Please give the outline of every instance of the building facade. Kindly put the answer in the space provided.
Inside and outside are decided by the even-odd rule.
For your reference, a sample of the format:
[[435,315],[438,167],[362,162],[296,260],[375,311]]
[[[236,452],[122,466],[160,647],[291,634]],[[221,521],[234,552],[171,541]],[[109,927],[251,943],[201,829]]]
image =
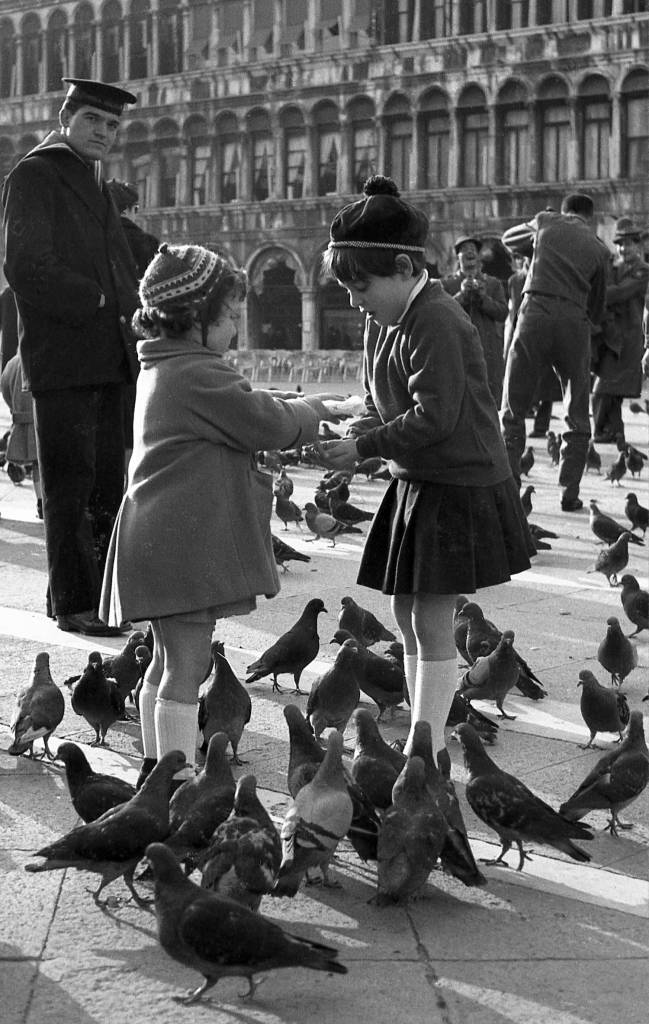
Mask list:
[[585,190],[595,198],[601,238],[611,240],[615,219],[624,213],[649,224],[649,0],[92,0],[32,3],[0,0],[0,176],[57,124],[64,76],[97,78],[127,86],[139,99],[123,116],[119,139],[105,173],[138,184],[142,225],[165,241],[204,243],[249,272],[250,289],[239,347],[296,350],[359,348],[362,324],[338,286],[320,282],[320,261],[332,217],[340,206],[356,198],[366,177],[375,171],[393,175],[405,195],[431,216],[428,261],[442,274],[453,268],[453,238],[468,231],[495,238],[510,225],[560,201],[566,191]]

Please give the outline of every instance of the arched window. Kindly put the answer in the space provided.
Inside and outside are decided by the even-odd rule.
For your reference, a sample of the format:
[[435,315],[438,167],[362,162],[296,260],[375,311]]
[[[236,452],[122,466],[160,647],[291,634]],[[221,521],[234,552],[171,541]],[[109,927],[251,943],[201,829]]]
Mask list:
[[174,121],[166,118],[155,127],[156,149],[159,166],[159,177],[158,182],[159,188],[158,205],[164,207],[172,207],[177,205],[179,200],[178,187],[178,181],[180,169],[180,146],[178,136],[178,128]]
[[137,186],[140,207],[150,205],[151,171],[152,146],[149,134],[148,126],[140,122],[132,122],[127,125],[124,140],[123,149],[125,161],[125,175],[127,180],[132,182]]
[[130,45],[129,78],[134,79],[149,77],[149,57],[151,33],[151,17],[149,9],[149,0],[132,0],[129,17],[130,33]]
[[579,178],[603,180],[609,176],[609,160],[611,117],[611,104],[608,83],[602,76],[590,76],[580,86],[578,103],[579,125]]
[[61,91],[61,79],[66,72],[67,61],[66,44],[66,27],[67,19],[65,13],[60,10],[55,10],[50,19],[47,29],[47,82],[46,87],[47,91]]
[[249,113],[247,120],[250,139],[252,186],[252,198],[261,201],[268,199],[272,192],[272,184],[274,177],[274,157],[273,140],[268,113],[260,109]]
[[643,69],[637,69],[628,75],[622,86],[623,110],[623,126],[622,130],[623,176],[631,178],[647,178],[649,174],[649,120],[647,113],[649,106],[649,72]]
[[39,90],[39,80],[41,56],[41,27],[39,17],[34,14],[30,14],[25,17],[22,27],[23,47],[23,72],[22,95],[38,94]]
[[93,78],[93,72],[92,63],[95,50],[93,18],[94,18],[92,7],[88,4],[82,4],[77,10],[75,17],[75,23],[74,34],[75,38],[74,49],[74,76],[80,78]]
[[518,82],[510,82],[503,87],[498,96],[496,115],[497,121],[497,179],[499,184],[521,184],[529,181],[529,160],[528,143],[529,109],[527,90]]
[[562,80],[556,77],[551,77],[544,82],[539,90],[539,127],[541,180],[549,182],[565,182],[568,178],[568,158],[571,130],[567,87]]
[[351,124],[352,172],[352,191],[361,192],[365,181],[369,176],[377,172],[377,151],[375,125],[375,108],[373,102],[368,99],[359,99],[350,104],[349,113]]
[[487,31],[487,7],[486,0],[459,0],[458,7],[458,19],[459,23],[458,32],[459,35],[478,33],[482,33]]
[[448,186],[449,180],[448,173],[449,161],[450,121],[447,96],[437,89],[422,97],[419,119],[421,130],[421,149],[423,161],[424,179],[420,184],[426,188],[442,188]]
[[302,114],[297,108],[290,108],[282,112],[281,121],[284,137],[285,197],[291,199],[300,199],[304,194],[304,183],[306,164],[306,155],[307,143],[304,122]]
[[336,192],[338,188],[337,181],[340,144],[340,133],[337,107],[332,103],[324,103],[316,107],[313,113],[313,118],[317,139],[317,177],[316,190],[318,195],[325,195],[329,193]]
[[182,13],[177,0],[160,0],[160,6],[158,18],[159,46],[159,67],[158,71],[160,75],[177,73],[182,70],[184,46]]
[[529,0],[496,0],[495,12],[496,24],[496,30],[508,30],[528,27],[529,23]]
[[478,86],[469,86],[462,93],[459,100],[457,113],[459,122],[460,150],[461,155],[460,166],[460,185],[466,187],[487,184],[488,120],[485,97],[483,91]]
[[9,19],[0,21],[0,98],[10,97],[15,91],[15,62],[16,46],[15,35],[12,23]]
[[210,182],[212,159],[212,146],[207,122],[201,117],[192,117],[185,126],[185,134],[187,138],[188,157],[189,161],[190,201],[193,206],[204,206],[210,199]]
[[408,100],[400,96],[391,98],[386,105],[384,117],[384,122],[386,133],[386,160],[387,172],[397,183],[400,188],[409,189],[412,145],[412,117]]
[[108,0],[104,7],[101,27],[102,35],[102,46],[103,62],[102,79],[107,82],[114,82],[121,79],[121,62],[123,43],[122,10],[118,0]]
[[217,150],[217,161],[219,180],[219,197],[221,203],[228,203],[237,199],[240,194],[240,171],[241,165],[240,142],[241,136],[236,118],[233,114],[227,114],[220,117],[216,124],[215,131]]
[[539,25],[551,24],[553,20],[553,0],[537,0],[536,17],[536,24]]

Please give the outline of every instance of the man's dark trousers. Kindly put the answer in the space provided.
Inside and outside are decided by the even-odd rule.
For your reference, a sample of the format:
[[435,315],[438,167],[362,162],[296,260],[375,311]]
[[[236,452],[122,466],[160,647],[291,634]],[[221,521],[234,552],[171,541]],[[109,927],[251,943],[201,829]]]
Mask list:
[[34,393],[34,419],[43,494],[43,507],[49,579],[49,612],[53,615],[68,615],[97,609],[106,554],[114,521],[121,502],[124,480],[123,384],[107,384],[94,387],[71,388]]
[[501,424],[513,474],[520,487],[520,458],[526,446],[525,416],[533,402],[539,379],[544,368],[550,365],[554,367],[560,379],[563,396],[566,427],[562,435],[559,475],[563,504],[577,499],[591,433],[589,414],[590,369],[590,325],[585,311],[570,300],[536,294],[527,294],[521,306],[515,333],[506,364]]

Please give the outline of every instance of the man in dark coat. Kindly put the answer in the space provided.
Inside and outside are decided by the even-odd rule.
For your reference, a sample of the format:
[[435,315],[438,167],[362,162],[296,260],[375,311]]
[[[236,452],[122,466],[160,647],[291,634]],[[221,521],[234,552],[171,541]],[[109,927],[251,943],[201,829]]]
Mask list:
[[594,356],[593,411],[595,441],[601,443],[614,443],[624,437],[624,425],[622,417],[623,397],[640,397],[642,385],[643,333],[642,324],[645,292],[649,283],[649,265],[643,260],[641,252],[642,230],[626,216],[618,220],[613,241],[617,249],[617,259],[612,267],[606,293],[606,311]]
[[134,378],[136,355],[128,327],[137,303],[135,267],[117,213],[101,176],[101,162],[114,142],[124,104],[137,102],[133,95],[112,85],[77,79],[63,79],[70,86],[59,115],[60,126],[18,163],[7,177],[3,193],[5,236],[5,274],[16,298],[19,317],[19,348],[25,385],[32,391],[42,488],[49,581],[48,608],[60,628],[99,637],[117,632],[98,619],[97,612],[105,554],[122,494],[124,466],[123,390]]
[[136,272],[138,281],[142,278],[149,264],[158,250],[159,240],[153,235],[144,231],[133,219],[139,209],[139,194],[135,185],[128,182],[112,179],[106,182],[111,195],[120,215],[120,221],[136,265]]
[[520,459],[526,444],[525,416],[531,405],[543,369],[552,365],[560,378],[565,410],[565,427],[560,455],[559,484],[562,490],[561,506],[564,511],[577,512],[584,506],[578,495],[584,469],[590,435],[589,399],[590,385],[590,343],[591,325],[597,325],[604,315],[609,249],[596,237],[593,203],[589,196],[575,192],[564,199],[560,213],[548,210],[538,213],[531,224],[535,239],[532,262],[523,290],[524,294],[512,343],[507,356],[501,413],[501,424],[514,478],[520,482]]

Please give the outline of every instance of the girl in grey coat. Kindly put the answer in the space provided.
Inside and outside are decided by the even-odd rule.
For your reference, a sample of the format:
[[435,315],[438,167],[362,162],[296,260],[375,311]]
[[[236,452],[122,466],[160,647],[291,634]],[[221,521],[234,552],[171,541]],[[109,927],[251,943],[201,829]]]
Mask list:
[[201,247],[162,245],[139,285],[142,308],[133,321],[142,338],[137,347],[140,363],[134,421],[134,447],[126,491],[113,532],[104,580],[100,615],[108,622],[151,619],[154,638],[153,657],[139,698],[146,771],[168,750],[181,749],[192,767],[196,750],[198,688],[209,666],[211,636],[215,618],[254,610],[257,595],[274,596],[280,588],[271,542],[272,479],[256,468],[256,450],[295,447],[316,438],[320,418],[331,418],[321,395],[291,400],[268,391],[257,390],[222,358],[237,330],[240,303],[245,293],[244,277],[213,252]]

